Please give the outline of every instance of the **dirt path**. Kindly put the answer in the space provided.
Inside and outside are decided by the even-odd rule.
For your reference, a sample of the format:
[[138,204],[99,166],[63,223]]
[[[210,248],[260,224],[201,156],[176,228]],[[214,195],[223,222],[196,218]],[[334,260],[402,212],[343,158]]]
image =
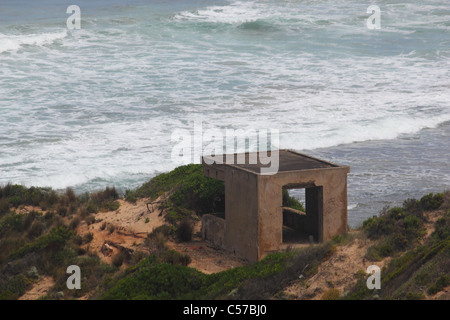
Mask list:
[[[112,257],[119,251],[118,246],[126,248],[134,251],[144,242],[148,234],[158,227],[165,223],[163,214],[160,217],[160,211],[157,206],[149,206],[150,212],[147,208],[148,199],[139,199],[134,205],[123,200],[119,200],[120,206],[117,211],[103,212],[95,214],[96,222],[88,226],[85,222],[82,222],[77,229],[77,233],[83,236],[89,233],[93,233],[93,239],[88,245],[90,250],[97,252],[100,257],[105,263],[112,263]],[[185,243],[179,243],[172,241],[167,242],[168,247],[182,253],[188,254],[192,260],[189,266],[208,274],[222,271],[234,267],[244,265],[244,261],[225,251],[212,246],[208,242],[204,241],[198,236],[194,236],[192,241]],[[194,235],[200,232],[201,222],[197,221],[194,226]],[[115,230],[111,232],[110,226]]]
[[151,233],[153,229],[164,224],[164,217],[159,215],[160,212],[157,206],[149,206],[150,211],[148,210],[147,205],[148,199],[139,199],[136,204],[130,203],[124,200],[118,200],[120,206],[117,211],[102,212],[95,214],[96,220],[108,223],[127,230],[133,233]]
[[[373,262],[364,258],[367,249],[375,243],[362,236],[358,236],[359,231],[353,231],[349,233],[355,237],[352,241],[346,245],[338,246],[336,252],[326,261],[322,262],[318,268],[317,274],[306,281],[300,279],[296,281],[284,290],[287,295],[294,299],[310,299],[315,300],[320,299],[325,292],[332,288],[338,289],[339,293],[343,294],[349,290],[357,281],[356,274],[359,270],[365,271],[369,265],[377,265],[380,269],[387,265],[391,259],[389,256],[381,261]],[[426,232],[423,241],[432,234],[436,220],[443,214],[440,210],[425,213],[427,220],[425,224]],[[426,299],[441,299],[450,296],[450,287],[449,287],[433,296],[426,296]]]
[[102,212],[95,214],[95,222],[88,226],[84,221],[78,226],[77,231],[79,235],[83,236],[92,232],[93,238],[87,246],[91,250],[97,252],[101,259],[107,263],[111,263],[112,257],[120,250],[119,247],[127,248],[134,252],[137,247],[144,242],[148,234],[158,227],[165,223],[164,217],[159,215],[161,213],[156,206],[149,206],[150,212],[147,206],[148,199],[140,199],[134,204],[119,199],[120,207],[117,211]]
[[360,270],[366,271],[367,267],[374,264],[381,268],[390,260],[387,258],[378,262],[371,262],[364,258],[367,249],[372,243],[368,240],[357,236],[357,231],[349,232],[354,238],[349,244],[338,246],[335,253],[330,258],[319,265],[317,274],[305,281],[300,279],[296,281],[283,291],[294,299],[310,299],[315,300],[320,299],[325,292],[329,289],[334,288],[338,289],[340,294],[342,294],[347,291],[355,284],[357,279],[355,275]]
[[183,243],[168,242],[170,248],[182,253],[188,254],[191,257],[192,261],[188,266],[207,274],[215,273],[246,264],[247,262],[234,256],[233,254],[212,246],[209,242],[196,238],[189,242]]
[[435,224],[439,217],[442,217],[444,214],[444,212],[440,210],[435,210],[437,211],[426,212],[425,214],[427,221],[425,222],[426,234],[424,237],[424,239],[428,238],[434,230],[434,228]]
[[33,285],[34,286],[17,300],[35,300],[47,294],[47,293],[55,284],[55,283],[52,277],[47,276],[43,276]]

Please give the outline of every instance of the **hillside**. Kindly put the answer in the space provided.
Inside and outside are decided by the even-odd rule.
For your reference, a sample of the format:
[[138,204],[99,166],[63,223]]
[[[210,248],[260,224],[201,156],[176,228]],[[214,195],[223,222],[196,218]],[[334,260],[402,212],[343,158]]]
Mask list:
[[[419,200],[406,199],[402,207],[386,208],[363,223],[362,227],[335,238],[330,242],[272,254],[258,263],[250,264],[202,240],[200,236],[200,217],[202,213],[223,212],[224,188],[223,182],[204,177],[200,165],[187,165],[157,176],[136,190],[127,190],[122,197],[114,188],[108,187],[101,191],[76,195],[70,188],[60,193],[48,188],[29,188],[9,184],[0,188],[0,299],[273,299],[449,299],[450,233],[450,192],[426,195]],[[70,265],[79,265],[82,271],[81,290],[66,289],[66,268]],[[366,289],[366,267],[375,264],[381,268],[381,290]],[[284,194],[285,205],[301,209],[301,203]]]

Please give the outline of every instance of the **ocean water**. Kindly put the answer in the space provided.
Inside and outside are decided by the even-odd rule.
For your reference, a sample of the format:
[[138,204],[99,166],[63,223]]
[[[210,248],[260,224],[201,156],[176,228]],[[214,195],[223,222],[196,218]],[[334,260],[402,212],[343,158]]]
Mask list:
[[[322,0],[308,1],[249,0],[109,1],[1,0],[0,5],[0,185],[9,182],[57,188],[73,187],[78,191],[96,190],[110,184],[122,189],[137,187],[158,173],[170,170],[177,166],[170,155],[174,145],[170,135],[177,129],[193,130],[194,121],[202,121],[204,127],[252,130],[275,129],[280,130],[280,148],[289,148],[351,167],[348,190],[349,202],[349,224],[354,227],[386,205],[393,206],[408,198],[448,189],[450,185],[450,6],[449,0],[391,1]],[[371,31],[366,27],[367,9],[373,3],[381,8],[381,29]],[[74,4],[81,8],[81,30],[68,30],[66,23],[68,6]]]

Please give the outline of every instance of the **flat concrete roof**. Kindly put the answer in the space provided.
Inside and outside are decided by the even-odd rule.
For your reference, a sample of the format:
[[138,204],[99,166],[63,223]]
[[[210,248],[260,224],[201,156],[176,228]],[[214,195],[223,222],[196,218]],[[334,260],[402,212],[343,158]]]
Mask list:
[[[295,171],[330,168],[345,167],[306,155],[290,150],[279,150],[279,165],[278,172],[289,171]],[[271,155],[269,151],[269,157],[262,156],[266,153],[252,153],[252,155],[256,155],[257,163],[255,164],[249,164],[249,157],[250,153],[245,153],[245,164],[237,164],[238,155],[244,155],[242,154],[234,154],[234,161],[228,162],[225,160],[227,155],[223,155],[223,164],[239,168],[259,174],[261,172],[261,168],[265,167],[266,168],[270,167],[270,162],[275,155]],[[267,161],[262,161],[269,164],[262,164],[260,160],[261,160],[267,159]],[[208,159],[212,157],[204,157]],[[221,165],[220,163],[215,165]]]

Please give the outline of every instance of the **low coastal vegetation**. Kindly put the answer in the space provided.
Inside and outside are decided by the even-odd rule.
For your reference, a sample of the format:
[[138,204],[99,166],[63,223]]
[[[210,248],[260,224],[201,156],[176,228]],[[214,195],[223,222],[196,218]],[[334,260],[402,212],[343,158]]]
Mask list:
[[305,250],[274,253],[269,255],[259,262],[249,265],[234,268],[221,272],[209,275],[200,272],[192,268],[183,265],[182,260],[177,263],[168,263],[155,255],[150,256],[134,266],[130,267],[116,278],[105,283],[101,290],[100,298],[105,299],[225,299],[269,299],[291,281],[297,279],[300,273],[309,278],[313,275],[320,262],[333,252],[333,246],[330,242],[323,245],[309,248]]
[[[419,200],[409,199],[404,202],[402,207],[395,207],[391,209],[384,209],[380,215],[366,220],[363,225],[363,231],[367,237],[378,240],[376,244],[368,248],[366,256],[369,260],[377,261],[384,257],[392,257],[390,263],[381,270],[381,290],[368,290],[366,284],[367,274],[362,270],[356,275],[358,280],[355,286],[345,299],[425,299],[425,294],[433,295],[450,285],[449,269],[450,263],[450,192],[426,195]],[[426,232],[424,224],[427,220],[425,212],[441,209],[441,216],[435,221],[432,234],[424,240]]]
[[[82,244],[88,243],[93,238],[88,235],[83,238],[77,235],[74,230],[83,219],[90,224],[94,218],[93,214],[102,210],[110,210],[118,207],[118,195],[115,188],[107,188],[102,191],[76,196],[72,189],[68,188],[65,192],[59,193],[49,188],[28,188],[18,185],[8,184],[0,188],[0,299],[16,299],[25,293],[40,276],[50,276],[57,282],[47,298],[57,298],[56,292],[66,292],[66,298],[79,297],[95,289],[106,275],[117,270],[112,266],[102,263],[97,255],[82,248]],[[66,268],[70,265],[78,265],[86,271],[82,283],[82,290],[66,291]]]
[[[193,227],[203,213],[220,213],[224,211],[224,182],[204,177],[201,165],[180,166],[169,173],[160,174],[135,190],[127,190],[123,196],[124,200],[134,203],[143,198],[152,200],[164,214],[165,224],[153,230],[144,241],[146,252],[120,250],[111,257],[111,263],[106,263],[89,246],[93,238],[93,233],[77,234],[77,229],[82,223],[88,225],[99,223],[100,229],[109,235],[115,232],[116,226],[95,220],[98,212],[113,212],[119,209],[120,193],[112,186],[100,191],[77,195],[70,187],[61,193],[49,188],[39,188],[8,184],[0,187],[0,299],[18,299],[42,276],[51,276],[56,283],[42,299],[75,299],[87,296],[94,299],[280,299],[290,298],[282,290],[299,279],[305,283],[317,274],[320,264],[334,255],[338,247],[343,247],[352,241],[354,234],[338,236],[326,243],[270,254],[261,261],[207,275],[189,266],[192,260],[188,254],[170,249],[167,244],[168,239],[178,242],[191,241],[194,235]],[[401,207],[386,208],[378,215],[366,220],[358,231],[358,236],[368,239],[370,243],[364,258],[374,263],[387,258],[391,260],[381,271],[381,290],[368,290],[366,284],[368,276],[363,269],[354,275],[354,286],[346,292],[341,292],[332,286],[322,295],[322,299],[422,299],[440,292],[450,285],[448,267],[450,263],[450,192],[424,195],[420,200],[407,199]],[[81,290],[68,290],[66,268],[70,265],[78,265],[83,271]],[[283,190],[283,206],[305,211],[303,205]],[[429,211],[438,212],[431,231],[426,229],[431,223],[427,217]]]

